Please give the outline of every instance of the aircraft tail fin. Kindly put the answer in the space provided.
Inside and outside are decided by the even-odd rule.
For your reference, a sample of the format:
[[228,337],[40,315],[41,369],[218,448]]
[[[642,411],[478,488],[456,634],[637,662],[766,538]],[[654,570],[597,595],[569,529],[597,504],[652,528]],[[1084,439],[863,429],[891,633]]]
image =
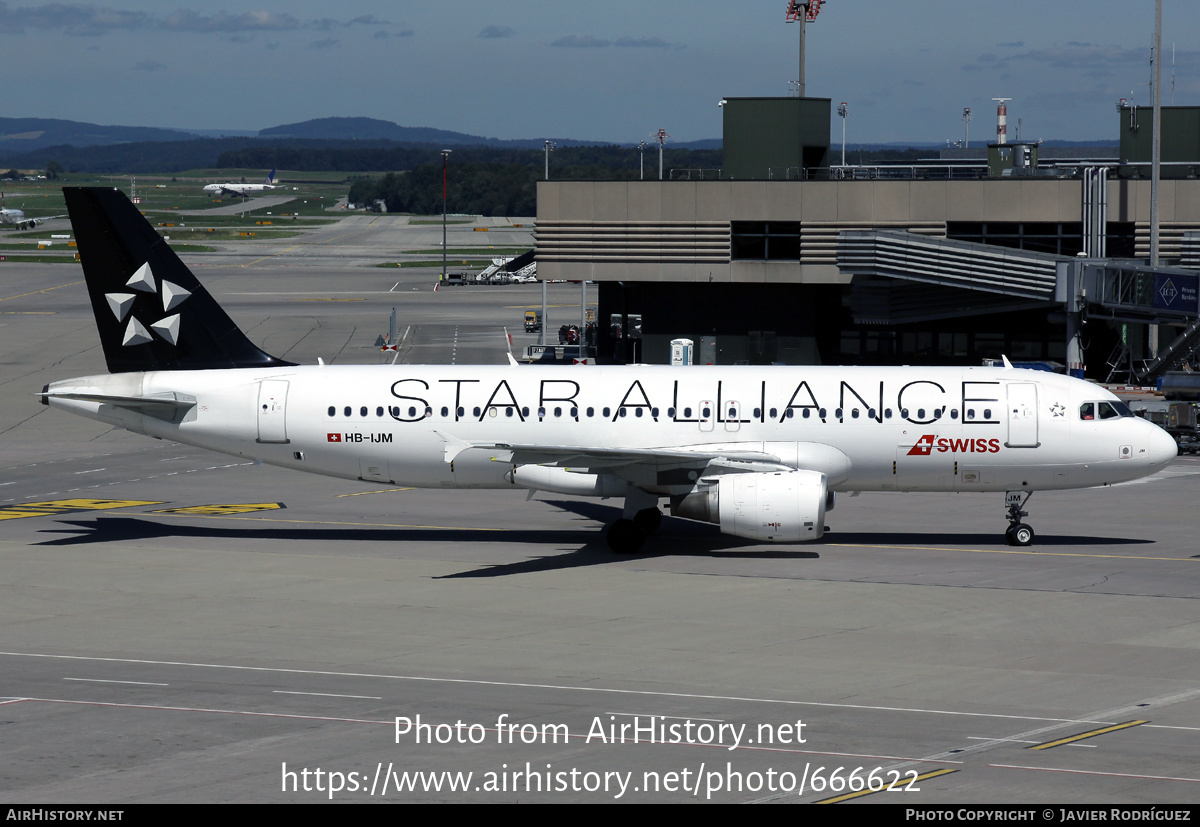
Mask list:
[[274,185],[276,182],[276,170],[273,168],[265,180],[265,183],[269,185]]
[[251,343],[125,194],[113,188],[69,188],[63,190],[109,372],[280,367],[293,364],[269,355]]

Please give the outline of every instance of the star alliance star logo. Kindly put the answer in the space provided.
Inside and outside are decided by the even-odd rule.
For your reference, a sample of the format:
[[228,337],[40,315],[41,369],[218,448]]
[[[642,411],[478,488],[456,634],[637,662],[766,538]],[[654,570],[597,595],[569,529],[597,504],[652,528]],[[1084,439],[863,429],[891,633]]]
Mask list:
[[[127,322],[122,341],[123,346],[133,346],[153,341],[154,333],[173,346],[179,343],[180,317],[178,313],[166,315],[147,325],[131,313],[138,293],[114,292],[105,294],[110,308],[119,322]],[[127,287],[143,293],[155,294],[161,299],[162,311],[165,314],[179,307],[192,293],[166,280],[157,283],[148,262],[138,268],[126,283]]]
[[1060,418],[1064,416],[1066,407],[1059,402],[1057,402],[1050,406],[1050,411],[1055,418]]

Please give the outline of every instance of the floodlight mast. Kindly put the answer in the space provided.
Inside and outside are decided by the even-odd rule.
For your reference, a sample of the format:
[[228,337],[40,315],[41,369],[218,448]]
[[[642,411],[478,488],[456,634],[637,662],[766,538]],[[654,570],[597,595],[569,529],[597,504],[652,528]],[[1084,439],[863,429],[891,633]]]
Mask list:
[[841,102],[837,111],[838,115],[842,118],[842,157],[841,164],[844,168],[846,164],[846,119],[848,116],[848,106],[846,102]]
[[804,64],[805,50],[806,24],[815,20],[819,13],[823,0],[789,0],[786,18],[788,22],[799,22],[800,33],[798,96],[801,98],[805,97],[805,71]]
[[962,117],[964,124],[964,149],[969,148],[969,123],[971,119],[971,107],[964,107]]
[[658,142],[659,146],[659,180],[663,180],[663,146],[666,138],[671,136],[666,133],[665,129],[660,128],[653,136]]
[[447,166],[448,158],[452,151],[448,149],[443,149],[441,152],[443,163],[443,260],[442,282],[445,283],[447,276]]

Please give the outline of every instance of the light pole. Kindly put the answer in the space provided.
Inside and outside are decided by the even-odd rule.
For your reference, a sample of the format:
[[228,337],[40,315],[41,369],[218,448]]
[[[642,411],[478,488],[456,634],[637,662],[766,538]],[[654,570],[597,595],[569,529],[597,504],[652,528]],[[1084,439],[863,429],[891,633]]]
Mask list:
[[837,111],[842,120],[842,155],[841,164],[844,168],[846,164],[846,119],[848,116],[848,108],[846,102],[841,102]]
[[964,107],[962,117],[964,124],[964,141],[963,145],[964,149],[969,148],[969,124],[971,117],[971,111],[970,107]]
[[544,149],[545,153],[545,163],[544,180],[549,180],[549,155],[556,147],[556,143],[550,140],[546,140]]
[[659,180],[663,180],[663,147],[665,140],[669,135],[665,131],[665,129],[660,128],[655,136],[657,138],[659,145]]
[[443,160],[443,263],[442,282],[445,283],[447,276],[447,161],[451,150],[445,149],[440,152]]
[[646,144],[644,139],[640,141],[638,148],[640,156],[640,169],[639,180],[644,180],[644,151]]

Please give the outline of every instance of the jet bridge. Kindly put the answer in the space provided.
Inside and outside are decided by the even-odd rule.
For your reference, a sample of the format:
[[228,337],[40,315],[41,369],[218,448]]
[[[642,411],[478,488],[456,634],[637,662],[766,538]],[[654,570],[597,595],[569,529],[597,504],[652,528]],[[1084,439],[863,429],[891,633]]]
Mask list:
[[[1177,367],[1200,348],[1200,273],[1182,268],[1152,267],[1135,260],[1071,257],[888,230],[846,231],[839,234],[837,260],[840,271],[852,274],[851,311],[858,324],[898,324],[982,314],[1044,308],[1048,311],[1066,311],[1068,358],[1072,371],[1081,374],[1082,360],[1077,336],[1084,319],[1101,319],[1148,325],[1187,325],[1180,336],[1161,350],[1157,359],[1131,371],[1143,380]],[[1200,261],[1200,234],[1188,234],[1183,246],[1185,253]]]

